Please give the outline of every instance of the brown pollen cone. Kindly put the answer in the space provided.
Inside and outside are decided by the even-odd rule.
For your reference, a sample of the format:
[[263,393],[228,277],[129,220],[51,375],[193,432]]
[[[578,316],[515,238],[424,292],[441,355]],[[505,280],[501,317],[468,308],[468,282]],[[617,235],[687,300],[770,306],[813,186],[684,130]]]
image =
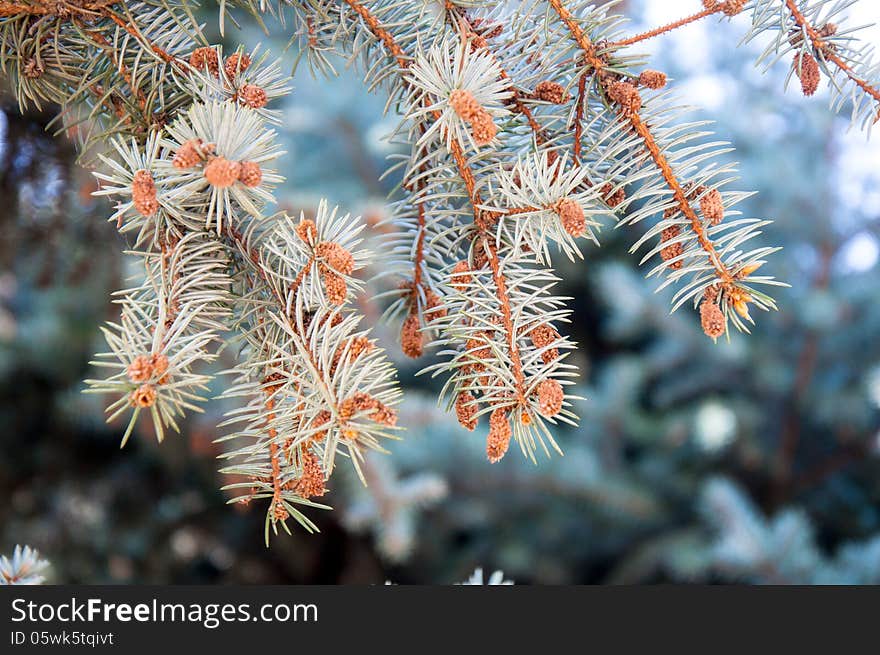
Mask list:
[[189,60],[190,65],[201,71],[206,67],[213,76],[217,76],[219,72],[219,58],[216,50],[211,47],[201,47],[195,49],[191,54]]
[[244,72],[249,66],[251,62],[251,59],[249,55],[245,53],[240,54],[236,53],[228,56],[224,64],[224,70],[228,78],[231,78],[235,76],[236,72]]
[[562,224],[567,233],[573,237],[582,237],[586,229],[586,220],[584,212],[582,208],[578,202],[571,198],[564,198],[555,205],[554,209],[560,218]]
[[134,175],[132,183],[132,199],[135,209],[145,217],[149,217],[155,214],[158,210],[159,205],[156,194],[156,189],[154,180],[150,172],[146,170],[139,170]]
[[724,334],[726,330],[726,322],[722,311],[718,304],[713,301],[707,300],[703,300],[700,306],[701,325],[705,334],[711,338],[716,339]]
[[457,395],[455,403],[455,410],[457,419],[460,425],[472,432],[477,426],[478,421],[476,415],[478,408],[473,395],[468,392],[462,392]]
[[206,180],[213,186],[219,188],[226,188],[233,185],[238,179],[241,166],[238,162],[228,160],[223,157],[215,157],[205,166],[203,174]]
[[490,427],[487,439],[487,454],[488,458],[491,463],[496,463],[502,459],[508,450],[512,432],[507,411],[501,408],[497,408],[491,412],[489,422]]
[[246,187],[253,188],[259,186],[262,181],[262,172],[258,163],[249,161],[247,162],[241,162],[238,176],[238,180],[242,182]]
[[569,95],[561,84],[553,81],[541,81],[535,88],[535,95],[541,100],[555,104],[563,104],[569,99]]
[[423,334],[420,329],[420,322],[417,313],[412,313],[407,316],[402,325],[401,334],[401,347],[404,354],[408,357],[415,359],[422,356],[424,347],[423,338]]
[[562,386],[557,380],[551,379],[546,379],[539,384],[537,389],[538,401],[538,407],[541,414],[546,417],[552,417],[557,415],[562,409],[564,398],[564,392]]

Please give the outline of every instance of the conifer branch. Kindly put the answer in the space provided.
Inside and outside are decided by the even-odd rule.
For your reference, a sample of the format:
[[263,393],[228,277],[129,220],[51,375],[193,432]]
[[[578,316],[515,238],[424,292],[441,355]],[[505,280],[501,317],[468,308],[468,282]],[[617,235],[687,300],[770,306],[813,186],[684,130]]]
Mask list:
[[[513,439],[528,458],[557,449],[552,426],[576,421],[567,389],[578,372],[566,359],[573,346],[558,330],[569,318],[568,300],[555,294],[554,256],[581,259],[584,240],[594,241],[603,215],[630,226],[651,218],[631,250],[647,249],[641,261],[657,260],[647,275],[666,275],[659,288],[678,283],[671,306],[694,305],[706,334],[713,338],[750,329],[750,308],[775,309],[774,300],[758,286],[781,284],[758,272],[776,248],[751,244],[767,221],[739,217],[735,205],[749,194],[725,190],[734,168],[720,160],[725,145],[708,141],[700,123],[682,123],[665,87],[666,77],[623,49],[715,14],[735,15],[746,9],[743,0],[705,1],[700,12],[635,36],[619,35],[620,19],[582,0],[423,3],[392,0],[283,0],[277,4],[242,0],[220,3],[221,24],[233,5],[260,14],[293,12],[295,34],[313,70],[334,73],[333,52],[361,62],[369,90],[383,88],[402,119],[392,138],[409,146],[392,168],[402,170],[404,194],[393,204],[392,267],[403,277],[385,316],[402,316],[401,346],[413,358],[431,346],[438,356],[422,370],[446,377],[441,396],[461,424],[472,431],[487,416],[486,456],[498,462]],[[185,3],[163,0],[126,3],[86,0],[73,3],[0,1],[0,66],[11,78],[20,103],[59,103],[64,128],[80,137],[82,151],[99,163],[100,194],[116,201],[110,218],[127,237],[144,273],[130,288],[119,292],[120,320],[105,329],[109,350],[96,360],[110,374],[90,382],[93,391],[112,394],[109,416],[129,415],[126,443],[140,415],[149,414],[159,441],[187,412],[200,411],[222,333],[238,334],[239,358],[224,396],[231,405],[223,464],[237,502],[267,501],[266,536],[293,518],[308,530],[317,529],[300,508],[316,507],[341,453],[365,481],[365,455],[395,436],[397,391],[394,371],[349,304],[362,285],[355,274],[372,256],[359,248],[362,223],[321,203],[313,221],[268,212],[282,178],[272,167],[282,153],[271,125],[281,119],[270,104],[290,90],[276,63],[257,53],[208,45]],[[779,3],[755,0],[749,37],[774,29],[778,36],[761,58],[794,52],[793,68],[806,94],[814,92],[823,71],[833,80],[835,105],[851,100],[855,117],[873,120],[878,93],[870,58],[818,17],[828,1]]]

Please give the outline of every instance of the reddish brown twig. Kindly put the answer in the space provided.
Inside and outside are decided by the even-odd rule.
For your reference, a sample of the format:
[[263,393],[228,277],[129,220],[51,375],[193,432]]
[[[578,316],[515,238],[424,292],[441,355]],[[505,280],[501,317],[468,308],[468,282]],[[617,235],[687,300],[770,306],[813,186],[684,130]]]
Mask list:
[[724,10],[724,4],[720,3],[714,7],[705,9],[701,11],[673,22],[610,44],[614,47],[621,47],[631,45],[669,32]]

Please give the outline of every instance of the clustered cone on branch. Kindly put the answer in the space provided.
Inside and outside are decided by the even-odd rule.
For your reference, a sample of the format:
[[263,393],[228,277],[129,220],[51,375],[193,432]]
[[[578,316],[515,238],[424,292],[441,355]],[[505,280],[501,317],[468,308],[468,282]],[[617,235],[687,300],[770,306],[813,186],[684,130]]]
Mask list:
[[456,396],[455,407],[456,416],[460,425],[472,432],[477,427],[478,421],[476,416],[478,409],[475,397],[468,392],[461,392]]
[[802,92],[806,96],[812,96],[817,90],[821,77],[821,75],[817,61],[813,55],[809,53],[797,53],[794,58],[794,69],[801,83]]
[[241,164],[235,161],[231,161],[221,156],[212,158],[206,165],[203,174],[208,183],[217,188],[226,188],[231,186],[238,180],[241,169]]
[[553,81],[541,81],[535,88],[535,95],[538,99],[557,105],[566,103],[570,96],[562,85]]
[[553,327],[545,323],[537,326],[532,329],[529,334],[530,339],[535,348],[540,350],[547,348],[540,354],[545,364],[549,364],[559,358],[559,349],[551,346],[560,338],[560,335]]
[[471,133],[477,146],[486,146],[494,140],[497,134],[497,127],[488,111],[479,104],[471,92],[463,89],[455,89],[450,93],[449,104],[458,116],[471,126]]
[[224,65],[224,70],[228,78],[232,79],[237,73],[241,73],[247,70],[251,63],[251,59],[249,55],[245,53],[235,53],[226,58]]
[[170,366],[169,358],[164,354],[159,353],[150,355],[140,355],[134,358],[125,371],[130,382],[139,386],[131,391],[129,398],[129,405],[138,408],[146,408],[151,407],[156,403],[158,396],[157,386],[166,385],[170,380],[168,371]]
[[258,163],[249,161],[247,162],[241,162],[240,168],[238,176],[238,180],[247,187],[252,188],[259,186],[262,181],[262,172]]
[[326,474],[317,455],[308,449],[304,449],[300,456],[300,462],[302,469],[302,475],[293,482],[292,486],[294,491],[302,497],[306,499],[323,496],[326,492],[325,486],[326,480]]
[[546,379],[539,384],[537,389],[538,399],[538,407],[541,414],[549,418],[557,415],[562,409],[564,398],[564,392],[560,383],[554,379]]
[[624,113],[631,114],[637,113],[641,108],[642,104],[642,100],[638,90],[631,82],[623,80],[618,80],[608,85],[606,92],[610,100],[620,106]]
[[487,438],[487,457],[491,463],[496,463],[502,459],[508,450],[510,441],[512,435],[512,431],[507,410],[503,408],[496,408],[491,412],[489,420],[489,432]]
[[703,196],[700,200],[700,208],[703,215],[713,226],[717,226],[722,222],[724,215],[723,203],[721,193],[716,189],[712,189]]
[[403,322],[400,337],[402,351],[408,357],[415,359],[419,358],[423,355],[424,347],[424,337],[422,333],[419,318],[416,313],[410,313]]
[[638,79],[640,84],[648,88],[656,90],[665,87],[667,79],[664,72],[653,70],[646,70],[641,72]]
[[211,75],[216,77],[219,73],[219,57],[216,49],[212,47],[199,47],[190,54],[189,62],[192,67],[200,70],[207,69]]
[[146,217],[152,217],[158,210],[159,204],[157,199],[156,188],[153,176],[148,170],[139,170],[134,175],[132,185],[132,200],[136,210]]
[[716,339],[724,334],[726,330],[726,320],[722,310],[714,298],[705,297],[700,305],[701,326],[705,334],[711,338]]
[[155,387],[151,384],[146,383],[141,385],[130,393],[130,404],[137,408],[148,408],[153,406],[156,402],[158,395]]
[[675,241],[681,234],[681,226],[677,225],[671,225],[663,229],[661,233],[661,244],[665,244],[660,253],[662,259],[667,262],[668,268],[675,270],[682,268],[684,262],[680,259],[676,260],[676,258],[683,254],[684,250],[682,243],[679,241]]
[[238,90],[238,97],[242,103],[252,108],[257,109],[265,107],[268,102],[268,96],[265,90],[258,86],[253,84],[245,84]]
[[301,240],[308,244],[313,244],[317,237],[317,228],[313,220],[308,219],[304,219],[296,226],[296,233]]
[[[325,241],[318,244],[315,248],[315,256],[319,259],[318,266],[322,279],[327,300],[333,305],[342,305],[347,298],[348,288],[344,276],[349,275],[353,272],[355,264],[354,258],[350,252],[338,243]],[[309,241],[315,238],[316,232],[314,225],[311,221],[303,221],[298,226],[297,233],[300,238]]]
[[464,261],[459,261],[454,265],[450,282],[451,286],[456,290],[462,293],[466,290],[467,286],[472,282],[472,279],[468,262]]
[[207,161],[203,170],[203,174],[208,183],[217,188],[227,188],[231,186],[237,181],[249,188],[256,188],[262,183],[263,177],[262,169],[257,162],[249,161],[231,161],[222,156],[214,156],[215,144],[206,144],[200,139],[190,139],[180,145],[177,149],[172,159],[172,166],[178,169],[187,169],[196,167]]
[[605,203],[612,209],[617,207],[626,200],[626,192],[624,188],[620,187],[615,190],[614,186],[610,183],[604,183],[601,188],[602,197]]
[[573,237],[578,237],[583,236],[586,230],[586,219],[583,209],[579,203],[571,198],[564,198],[557,203],[553,209],[558,215],[566,232]]
[[179,146],[172,160],[172,165],[176,168],[181,169],[192,168],[202,163],[209,155],[213,154],[214,147],[213,144],[204,144],[201,139],[190,139]]

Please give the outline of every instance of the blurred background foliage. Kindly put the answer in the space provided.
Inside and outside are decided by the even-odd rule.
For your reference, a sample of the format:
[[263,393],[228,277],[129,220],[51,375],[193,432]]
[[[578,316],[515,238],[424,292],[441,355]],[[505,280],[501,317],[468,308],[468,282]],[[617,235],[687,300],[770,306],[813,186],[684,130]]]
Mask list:
[[[122,239],[104,218],[109,208],[89,196],[95,182],[76,163],[72,144],[46,130],[52,113],[19,113],[11,98],[3,96],[0,126],[0,390],[0,548],[28,542],[51,560],[53,581],[76,583],[434,583],[464,579],[476,565],[501,569],[518,583],[635,583],[670,582],[877,583],[880,574],[880,146],[845,130],[847,120],[833,116],[820,98],[802,99],[796,87],[784,93],[785,63],[762,77],[754,68],[754,49],[735,49],[742,27],[711,21],[652,43],[654,67],[668,72],[685,101],[700,107],[695,116],[713,119],[719,136],[735,145],[742,172],[741,188],[756,190],[745,211],[777,221],[766,230],[768,242],[786,246],[767,266],[793,286],[779,293],[780,312],[759,321],[754,334],[712,344],[689,312],[669,315],[668,290],[655,295],[656,280],[645,280],[628,250],[638,231],[604,225],[601,248],[589,247],[583,264],[559,261],[564,293],[574,297],[571,335],[580,345],[582,424],[559,439],[567,455],[533,467],[514,452],[497,466],[486,463],[481,435],[467,433],[435,406],[437,381],[415,375],[422,364],[395,355],[407,396],[400,418],[408,433],[387,458],[373,458],[368,491],[352,476],[340,477],[327,500],[336,510],[315,516],[322,533],[276,537],[268,551],[262,543],[262,509],[227,505],[216,470],[218,404],[159,447],[146,431],[119,451],[120,427],[103,423],[100,400],[80,394],[91,354],[99,343],[98,324],[116,314],[108,293],[123,285]],[[385,98],[368,96],[356,75],[345,71],[334,81],[314,80],[303,67],[284,106],[287,183],[278,195],[284,209],[309,212],[322,196],[368,218],[378,239],[393,178],[379,180],[392,148],[382,140],[396,121],[382,115]],[[622,5],[638,25],[674,19],[692,4],[644,0]],[[282,52],[286,44],[245,22],[225,38]],[[394,354],[397,326],[379,326],[378,333]],[[383,308],[363,298],[367,317],[376,320]],[[205,8],[207,31],[216,30],[215,7]],[[880,18],[876,4],[862,2],[865,18]]]

